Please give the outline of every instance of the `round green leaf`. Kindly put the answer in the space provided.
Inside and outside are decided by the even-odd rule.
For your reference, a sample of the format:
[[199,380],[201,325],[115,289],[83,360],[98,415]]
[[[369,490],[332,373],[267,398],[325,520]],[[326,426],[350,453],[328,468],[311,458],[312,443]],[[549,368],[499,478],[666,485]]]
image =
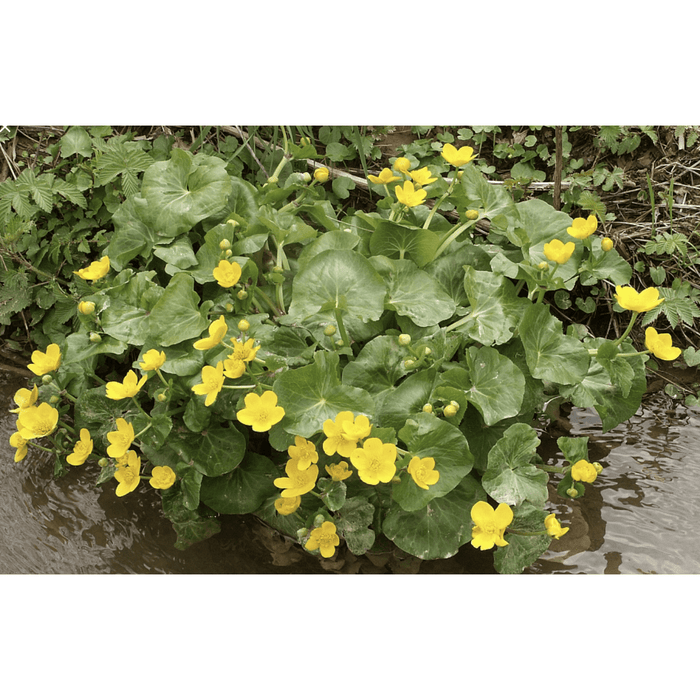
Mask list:
[[456,487],[443,497],[437,498],[418,510],[407,512],[396,506],[389,510],[383,524],[383,533],[399,547],[410,554],[425,560],[451,557],[455,555],[460,547],[471,540],[472,525],[469,515],[472,507],[477,501],[486,499],[486,494],[478,481],[468,474]]
[[220,514],[241,514],[250,513],[260,508],[264,501],[278,491],[273,482],[279,475],[279,469],[265,456],[254,453],[247,453],[245,458],[234,470],[215,478],[204,477],[200,491],[200,501]]
[[379,319],[384,311],[384,301],[386,294],[386,285],[364,256],[352,250],[326,250],[311,259],[293,280],[293,291],[289,314],[293,319],[302,320],[320,311],[332,311],[336,309],[366,321]]

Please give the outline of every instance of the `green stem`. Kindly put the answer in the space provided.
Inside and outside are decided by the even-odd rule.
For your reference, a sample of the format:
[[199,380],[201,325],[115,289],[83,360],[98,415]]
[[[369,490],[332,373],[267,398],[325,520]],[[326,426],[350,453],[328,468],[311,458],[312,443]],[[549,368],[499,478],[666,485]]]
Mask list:
[[254,389],[259,385],[256,384],[252,385],[222,385],[222,389],[229,389],[233,390],[240,389]]
[[62,421],[58,421],[58,425],[68,430],[71,434],[75,436],[77,434],[75,429],[74,428],[74,427],[68,425]]
[[450,183],[447,190],[443,194],[438,200],[433,207],[425,221],[423,227],[425,229],[427,229],[435,213],[444,200],[450,195],[454,187],[455,183],[457,179],[457,171],[455,171],[455,174]]
[[348,335],[342,318],[342,314],[339,308],[336,307],[334,311],[337,324],[339,330],[343,341],[344,346],[351,349],[349,336]]
[[48,448],[37,443],[32,442],[28,440],[27,444],[32,446],[32,447],[40,449],[44,451],[52,453],[52,454],[57,452],[54,448]]
[[523,531],[507,528],[507,532],[511,534],[521,535],[526,536],[536,536],[541,535],[548,534],[546,530],[536,531]]
[[[279,316],[280,314],[279,310],[275,307],[274,303],[260,287],[253,287],[253,295],[257,296],[263,300],[274,316]],[[260,306],[258,303],[258,307]]]
[[620,345],[628,336],[631,331],[634,324],[639,314],[637,311],[633,311],[629,324],[626,330],[621,337],[614,341],[613,341],[615,345]]
[[149,414],[144,410],[136,399],[134,395],[131,398],[133,402],[137,407],[144,415],[147,419],[151,418]]
[[447,232],[446,237],[440,245],[433,256],[433,260],[437,259],[452,242],[465,230],[473,223],[471,220]]
[[137,434],[134,436],[134,440],[143,434],[147,431],[152,427],[152,423],[149,421],[148,425],[142,430]]

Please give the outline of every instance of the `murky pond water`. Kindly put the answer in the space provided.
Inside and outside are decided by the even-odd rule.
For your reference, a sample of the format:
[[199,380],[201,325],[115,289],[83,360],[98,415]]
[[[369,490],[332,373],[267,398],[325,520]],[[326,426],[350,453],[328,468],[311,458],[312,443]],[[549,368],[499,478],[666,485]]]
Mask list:
[[[334,563],[309,556],[250,516],[223,518],[219,534],[182,552],[174,548],[175,532],[162,515],[159,496],[150,489],[142,489],[119,499],[109,484],[95,487],[98,469],[94,464],[72,469],[59,480],[52,479],[53,457],[34,450],[18,465],[8,441],[14,427],[12,395],[25,383],[22,377],[0,373],[0,574],[202,573],[493,573],[491,554],[465,546],[453,559],[431,562],[392,557],[358,558],[347,552]],[[700,413],[674,404],[664,394],[651,397],[632,420],[603,435],[594,411],[573,410],[570,435],[589,435],[590,458],[601,462],[605,469],[579,502],[561,499],[553,492],[552,505],[563,525],[571,528],[527,573],[700,573],[700,550],[697,546],[697,531],[700,520]]]

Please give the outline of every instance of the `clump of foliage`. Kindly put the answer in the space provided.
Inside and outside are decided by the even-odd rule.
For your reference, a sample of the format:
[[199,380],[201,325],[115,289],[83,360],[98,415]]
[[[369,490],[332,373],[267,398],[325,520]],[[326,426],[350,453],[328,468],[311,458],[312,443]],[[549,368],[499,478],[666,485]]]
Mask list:
[[[163,511],[175,528],[179,548],[218,532],[217,514],[253,513],[318,556],[332,557],[342,541],[356,555],[382,550],[388,542],[421,559],[451,558],[465,544],[493,551],[497,571],[520,573],[568,531],[548,509],[548,483],[554,474],[559,495],[580,499],[603,467],[588,461],[587,438],[559,438],[567,467],[548,466],[538,455],[537,417],[552,400],[596,409],[605,432],[634,415],[646,388],[645,364],[650,354],[666,362],[679,356],[669,337],[648,326],[642,350],[627,340],[639,316],[664,306],[655,287],[638,293],[630,284],[633,268],[597,233],[598,217],[574,218],[541,199],[517,200],[509,189],[488,182],[471,147],[456,148],[444,137],[438,166],[420,166],[409,151],[369,177],[376,207],[342,212],[345,188],[336,186],[327,166],[307,171],[308,160],[319,158],[309,136],[294,137],[283,128],[284,151],[270,152],[263,183],[241,145],[230,143],[226,159],[205,149],[195,153],[158,140],[149,151],[126,136],[102,142],[105,135],[74,127],[61,140],[61,156],[80,154],[86,161],[55,168],[42,183],[52,197],[66,197],[54,184],[60,180],[91,196],[70,205],[92,212],[88,243],[65,260],[52,254],[52,236],[26,230],[8,244],[15,274],[43,276],[58,315],[35,328],[40,347],[29,366],[38,379],[16,395],[17,430],[10,439],[20,462],[31,447],[53,450],[58,473],[96,458],[101,469],[97,484],[115,484],[119,497],[133,492],[145,478],[162,494]],[[581,325],[564,326],[551,303],[557,293],[594,286],[615,288],[616,312],[625,316],[626,330],[615,338],[598,337]],[[22,201],[16,181],[0,192],[11,203],[5,218],[27,220],[41,209],[37,199]]]

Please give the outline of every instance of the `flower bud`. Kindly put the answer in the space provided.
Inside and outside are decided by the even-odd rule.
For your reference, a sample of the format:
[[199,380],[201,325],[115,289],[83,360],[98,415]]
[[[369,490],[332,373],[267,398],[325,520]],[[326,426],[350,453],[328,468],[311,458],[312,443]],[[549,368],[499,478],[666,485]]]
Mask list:
[[244,332],[248,331],[250,327],[250,323],[245,319],[242,319],[242,320],[238,322],[237,327],[239,331]]
[[282,273],[284,272],[284,268],[281,266],[277,265],[273,268],[273,272],[276,273]]
[[614,247],[614,244],[612,240],[608,237],[604,237],[601,242],[601,247],[603,251],[608,252]]
[[548,262],[544,261],[542,261],[538,264],[538,268],[541,270],[546,270],[550,267],[549,266]]
[[231,242],[227,239],[223,239],[219,244],[219,248],[222,250],[230,249],[231,247]]
[[235,309],[234,308],[233,304],[229,302],[225,306],[225,310],[230,313],[231,312]]
[[167,398],[166,394],[162,393],[160,393],[156,396],[156,400],[161,403],[165,402],[167,399]]
[[447,417],[452,417],[456,415],[458,410],[459,409],[452,404],[451,404],[446,406],[443,410],[443,414]]
[[467,219],[471,220],[475,220],[478,218],[479,214],[477,210],[472,209],[465,211],[465,215]]
[[229,248],[225,250],[224,249],[223,254],[225,259],[227,259],[232,256],[232,250]]
[[403,334],[399,335],[398,340],[399,344],[403,346],[408,346],[411,342],[411,336],[408,334]]
[[342,338],[336,341],[335,342],[335,343],[337,347],[342,347],[344,344],[344,340],[343,342]]
[[95,304],[91,301],[83,301],[78,304],[78,309],[81,314],[88,315],[93,313],[95,309]]
[[234,219],[228,219],[226,223],[234,228],[238,226],[239,225],[237,221]]
[[322,168],[317,168],[314,172],[314,179],[320,183],[324,183],[327,182],[330,176],[330,172],[328,168],[324,167],[320,167]]
[[102,468],[106,468],[109,464],[109,460],[107,458],[103,457],[98,461],[98,465]]
[[237,298],[240,300],[244,300],[248,297],[248,293],[246,290],[242,289],[237,292]]
[[432,404],[428,403],[427,403],[423,405],[422,411],[426,413],[431,413],[433,412],[433,408]]
[[430,347],[426,347],[423,349],[423,353],[426,357],[427,356],[431,355],[432,351]]
[[309,533],[309,532],[308,528],[302,528],[298,530],[297,529],[296,535],[299,540],[304,539]]
[[300,147],[305,147],[310,145],[310,139],[307,137],[301,137],[299,143]]
[[99,334],[95,332],[91,332],[89,336],[89,338],[90,342],[95,343],[100,343],[102,339],[100,335],[101,334]]
[[320,513],[316,515],[314,519],[313,524],[315,528],[321,527],[325,521],[325,519],[324,515]]
[[399,484],[401,483],[401,479],[399,475],[392,477],[391,482],[393,484]]
[[46,374],[42,376],[42,384],[44,385],[48,385],[52,383],[53,379],[53,378],[50,374]]
[[60,397],[57,395],[52,395],[49,400],[49,403],[53,405],[56,404],[60,401]]
[[597,474],[599,474],[601,473],[603,469],[602,465],[598,462],[594,462],[592,463],[596,470]]
[[566,494],[573,498],[574,498],[578,496],[578,492],[576,488],[574,487],[570,487],[572,488],[567,489]]
[[411,358],[407,358],[409,359],[404,360],[404,368],[408,369],[412,368],[415,364],[415,361]]
[[323,332],[325,336],[329,337],[335,335],[337,329],[334,325],[330,324],[331,325],[326,326]]
[[276,184],[278,181],[278,177],[276,176],[270,176],[267,181],[270,184]]
[[310,173],[306,172],[304,174],[303,172],[302,178],[305,183],[309,183],[312,179],[312,177]]

